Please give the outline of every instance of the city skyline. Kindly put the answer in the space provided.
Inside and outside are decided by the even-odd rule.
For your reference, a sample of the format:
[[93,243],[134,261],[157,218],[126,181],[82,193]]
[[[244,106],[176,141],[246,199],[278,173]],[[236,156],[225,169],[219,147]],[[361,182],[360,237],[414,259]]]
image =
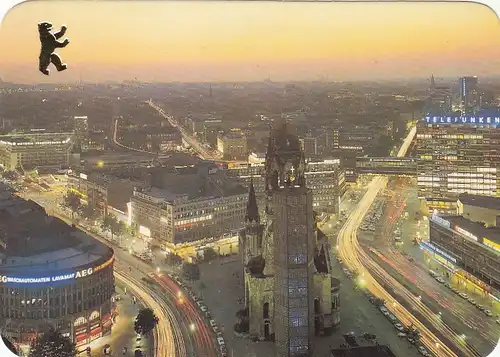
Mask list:
[[[91,82],[118,81],[136,78],[146,81],[173,82],[206,82],[259,81],[268,78],[278,81],[295,80],[322,80],[339,81],[365,79],[370,80],[427,77],[433,72],[439,77],[457,77],[463,75],[491,76],[500,75],[498,63],[500,32],[496,15],[488,7],[466,3],[393,3],[389,4],[363,3],[264,3],[246,2],[222,3],[216,2],[198,3],[190,2],[120,3],[120,16],[112,16],[116,11],[117,2],[73,2],[69,4],[57,2],[31,2],[15,7],[4,19],[0,33],[0,45],[10,49],[10,57],[0,59],[1,77],[4,81],[20,83],[57,83],[74,82],[80,79]],[[67,25],[71,45],[57,51],[69,67],[68,71],[44,76],[38,72],[39,43],[36,24],[41,21],[52,21],[55,31],[63,24]],[[457,23],[467,23],[468,29],[460,36],[456,36]],[[92,18],[93,25],[80,21],[86,17]],[[445,17],[452,10],[454,17]]]

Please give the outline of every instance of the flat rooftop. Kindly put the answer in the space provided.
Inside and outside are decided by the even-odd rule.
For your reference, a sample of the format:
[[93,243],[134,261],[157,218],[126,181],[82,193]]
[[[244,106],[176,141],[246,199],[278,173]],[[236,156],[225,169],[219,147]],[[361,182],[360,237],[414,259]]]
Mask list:
[[500,198],[486,196],[466,194],[459,195],[459,200],[462,204],[482,208],[496,210],[500,210]]
[[47,215],[43,207],[34,202],[13,196],[10,200],[4,200],[0,206],[0,235],[3,243],[0,247],[0,270],[5,273],[7,271],[41,271],[69,269],[88,264],[101,258],[111,257],[113,250],[81,231],[67,224],[58,218]]
[[5,143],[15,145],[30,144],[61,144],[66,143],[70,141],[73,134],[71,133],[57,133],[35,132],[29,132],[27,133],[19,133],[4,135],[0,135],[0,143]]
[[[223,171],[219,170],[215,164],[205,163],[201,163],[196,165],[175,166],[155,168],[151,178],[151,186],[159,190],[152,189],[148,192],[159,196],[156,198],[174,199],[177,197],[186,196],[191,200],[213,197],[215,198],[243,194],[247,194],[247,189],[238,183],[240,182],[226,177]],[[144,194],[149,191],[143,191]]]
[[496,243],[500,244],[500,228],[495,227],[485,228],[482,223],[471,221],[461,216],[442,216],[440,217],[450,222],[452,225],[456,225],[478,237],[479,242],[481,242],[483,236],[490,240]]

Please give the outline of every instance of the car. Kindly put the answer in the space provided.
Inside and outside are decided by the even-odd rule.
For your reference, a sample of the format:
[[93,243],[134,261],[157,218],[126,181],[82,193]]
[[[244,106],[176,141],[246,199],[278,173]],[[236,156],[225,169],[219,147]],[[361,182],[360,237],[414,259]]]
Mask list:
[[483,305],[479,304],[476,305],[476,306],[479,310],[484,311],[485,309],[485,307]]
[[218,337],[217,340],[217,342],[220,347],[225,346],[225,341],[223,337]]
[[389,313],[385,316],[389,317],[387,318],[393,322],[396,322],[397,320],[397,319],[393,314]]
[[489,317],[492,317],[493,315],[491,311],[486,309],[487,310],[482,311]]
[[386,308],[384,307],[386,306],[380,306],[379,309],[382,313],[387,312],[388,312]]
[[214,321],[213,319],[209,321],[210,325],[212,328],[218,325],[216,324],[215,319]]
[[467,299],[471,304],[476,305],[476,301],[472,298],[470,297]]
[[446,282],[444,285],[448,288],[452,289],[452,287],[450,283]]
[[460,294],[459,292],[459,296],[463,298],[464,299],[468,299],[468,295],[465,293],[461,292]]
[[416,341],[412,338],[411,337],[407,337],[408,342],[412,343],[410,344],[415,344]]
[[401,332],[405,330],[405,328],[402,324],[398,323],[395,323],[394,326],[397,330]]
[[422,346],[419,346],[418,349],[419,353],[424,356],[428,356],[429,354],[427,350]]
[[406,333],[402,332],[400,332],[396,335],[401,338],[406,338],[407,337]]
[[452,287],[451,289],[454,293],[459,294],[459,292],[456,288]]
[[500,324],[500,319],[497,319],[496,322],[498,324]]
[[203,312],[207,312],[208,310],[208,309],[205,305],[201,305],[200,308],[201,311]]

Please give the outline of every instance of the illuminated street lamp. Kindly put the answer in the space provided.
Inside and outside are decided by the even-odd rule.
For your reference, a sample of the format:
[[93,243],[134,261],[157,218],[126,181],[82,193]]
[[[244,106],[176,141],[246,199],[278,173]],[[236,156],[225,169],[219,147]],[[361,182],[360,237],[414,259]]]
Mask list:
[[190,329],[192,332],[195,331],[196,327],[194,323],[191,323],[190,325]]

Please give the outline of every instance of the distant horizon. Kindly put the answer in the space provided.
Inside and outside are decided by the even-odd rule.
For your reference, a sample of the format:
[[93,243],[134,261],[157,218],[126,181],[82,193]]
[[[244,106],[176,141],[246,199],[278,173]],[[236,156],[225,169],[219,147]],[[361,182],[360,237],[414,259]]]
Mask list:
[[[5,81],[22,84],[41,83],[74,83],[80,80],[91,83],[110,81],[119,82],[136,77],[145,82],[254,82],[269,78],[276,82],[295,81],[328,81],[332,82],[402,80],[434,76],[454,78],[470,74],[483,77],[500,75],[500,28],[498,18],[492,10],[476,3],[431,2],[427,3],[405,2],[378,3],[372,2],[330,2],[154,1],[112,1],[94,2],[74,0],[70,2],[35,1],[23,3],[9,12],[0,26],[0,46],[9,56],[0,56],[0,75]],[[40,48],[37,24],[42,21],[52,21],[55,32],[65,23],[68,29],[66,35],[71,41],[69,45],[56,51],[68,65],[67,71],[57,72],[52,65],[50,77],[38,72],[38,59]],[[457,24],[467,24],[467,30],[457,35]]]

